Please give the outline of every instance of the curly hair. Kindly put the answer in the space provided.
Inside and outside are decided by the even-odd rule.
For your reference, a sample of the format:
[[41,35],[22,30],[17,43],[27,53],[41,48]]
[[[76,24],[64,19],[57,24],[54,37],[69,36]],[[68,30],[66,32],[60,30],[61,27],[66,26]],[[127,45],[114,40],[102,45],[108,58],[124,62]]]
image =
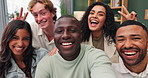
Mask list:
[[51,12],[55,13],[55,17],[54,15],[53,19],[55,22],[57,18],[56,13],[56,8],[54,8],[53,3],[49,0],[31,0],[29,3],[28,8],[27,9],[31,12],[33,7],[36,3],[40,3],[45,5],[45,9],[47,9]]
[[32,35],[31,28],[29,24],[30,23],[28,23],[24,21],[18,20],[14,20],[9,23],[8,24],[5,29],[2,36],[1,44],[0,48],[1,46],[0,57],[0,70],[1,68],[0,73],[0,78],[5,78],[5,74],[7,74],[7,73],[12,66],[11,59],[12,58],[14,59],[13,53],[9,47],[9,43],[12,39],[15,34],[16,34],[17,30],[22,29],[26,29],[30,35],[30,42],[28,47],[25,51],[23,55],[23,60],[25,64],[28,71],[31,71],[32,61],[32,59],[36,60],[35,59],[33,56],[35,55],[33,46],[32,45]]
[[85,12],[81,20],[82,28],[82,41],[84,42],[89,41],[89,39],[91,31],[89,28],[88,23],[88,17],[91,10],[94,6],[98,5],[103,6],[106,10],[106,18],[105,22],[103,26],[103,32],[105,37],[107,38],[108,42],[112,42],[111,38],[112,38],[113,33],[114,35],[114,31],[117,26],[117,25],[114,19],[114,13],[112,12],[110,7],[106,4],[102,2],[95,2],[89,6]]

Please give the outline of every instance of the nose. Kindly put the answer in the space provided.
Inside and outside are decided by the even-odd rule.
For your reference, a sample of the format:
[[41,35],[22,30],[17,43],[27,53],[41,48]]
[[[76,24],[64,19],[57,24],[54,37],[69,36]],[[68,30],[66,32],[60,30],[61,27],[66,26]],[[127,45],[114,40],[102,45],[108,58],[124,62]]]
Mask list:
[[23,44],[23,40],[18,40],[17,45],[20,47],[22,47],[24,43]]
[[38,23],[42,20],[42,16],[40,15],[38,15],[36,19]]
[[97,13],[94,13],[93,16],[95,18],[97,18]]
[[62,36],[63,41],[64,40],[66,40],[70,39],[70,33],[66,30],[65,30]]
[[132,41],[128,40],[126,40],[124,44],[124,48],[131,48],[133,46]]

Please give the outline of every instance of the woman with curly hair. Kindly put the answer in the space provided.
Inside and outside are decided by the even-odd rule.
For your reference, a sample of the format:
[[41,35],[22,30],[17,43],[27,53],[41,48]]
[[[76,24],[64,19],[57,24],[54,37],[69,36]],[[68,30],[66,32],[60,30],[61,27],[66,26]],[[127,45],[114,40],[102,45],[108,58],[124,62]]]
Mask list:
[[37,64],[44,55],[47,54],[47,50],[39,48],[40,49],[37,49],[33,48],[32,43],[32,34],[30,26],[27,22],[19,20],[14,20],[9,23],[8,24],[5,29],[2,36],[1,46],[0,57],[0,78],[34,78],[35,71],[36,67]]
[[[112,11],[111,12],[111,8],[106,4],[101,2],[95,2],[93,3],[89,6],[84,14],[84,16],[83,16],[81,21],[82,27],[82,34],[83,32],[82,38],[82,42],[86,44],[92,45],[97,48],[103,50],[108,55],[112,62],[118,62],[118,53],[117,53],[111,38],[114,33],[115,33],[114,30],[115,30],[117,26],[114,19],[114,15]],[[132,12],[130,13],[129,14],[127,10],[124,6],[124,10],[126,10],[126,14],[120,12],[120,14],[126,18],[128,20],[132,20],[136,19],[136,16],[133,15],[137,14]],[[131,16],[132,15],[134,16]]]

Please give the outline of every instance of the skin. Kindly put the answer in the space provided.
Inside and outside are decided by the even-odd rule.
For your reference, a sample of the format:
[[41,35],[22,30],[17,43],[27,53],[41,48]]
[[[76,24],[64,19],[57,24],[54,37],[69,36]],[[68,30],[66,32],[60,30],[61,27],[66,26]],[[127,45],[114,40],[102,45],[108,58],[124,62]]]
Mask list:
[[35,20],[37,24],[41,27],[43,31],[46,35],[49,41],[51,41],[53,39],[54,25],[53,18],[55,15],[55,13],[51,12],[47,9],[46,9],[44,4],[38,3],[36,3],[33,7],[31,12],[34,17]]
[[[92,31],[93,35],[93,36],[98,37],[102,34],[103,30],[103,26],[106,19],[106,10],[103,6],[97,5],[95,6],[94,6],[90,12],[88,17],[88,21],[89,29]],[[93,23],[94,22],[96,23]]]
[[25,66],[24,62],[23,61],[23,54],[28,47],[30,42],[30,35],[26,29],[18,29],[16,33],[13,37],[11,41],[10,39],[9,46],[9,47],[13,54],[17,63],[20,68],[24,68]]
[[80,50],[81,36],[82,38],[81,34],[81,30],[79,22],[72,18],[66,17],[60,19],[56,22],[55,26],[54,37],[55,44],[59,50],[59,54],[66,60],[70,61],[75,59],[79,54],[80,52]]
[[127,25],[129,26],[125,26],[118,29],[116,35],[116,48],[119,54],[123,60],[124,63],[127,68],[133,72],[139,73],[143,71],[145,68],[147,64],[148,57],[147,56],[147,52],[148,40],[148,36],[146,32],[142,27],[135,25]]

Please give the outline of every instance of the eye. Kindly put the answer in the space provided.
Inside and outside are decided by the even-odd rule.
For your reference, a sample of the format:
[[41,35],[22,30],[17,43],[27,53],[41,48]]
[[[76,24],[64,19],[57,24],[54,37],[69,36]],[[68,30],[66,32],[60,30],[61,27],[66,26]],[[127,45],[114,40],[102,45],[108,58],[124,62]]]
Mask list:
[[123,42],[125,40],[123,39],[116,39],[117,42]]
[[42,12],[39,14],[44,15],[46,14],[46,12]]
[[35,17],[37,17],[39,15],[35,14],[31,14]]
[[72,33],[76,32],[77,30],[78,29],[71,28],[69,31]]
[[17,36],[13,36],[12,39],[13,40],[17,40],[19,38]]
[[30,37],[24,37],[23,40],[27,40],[26,41],[30,40]]
[[97,14],[100,16],[104,16],[104,14],[102,13]]
[[94,14],[94,12],[90,11],[89,15],[90,14]]
[[59,34],[63,32],[63,30],[58,28],[59,29],[54,30],[56,31],[54,32]]
[[140,40],[142,38],[137,38],[139,37],[135,38],[132,38],[132,40]]

